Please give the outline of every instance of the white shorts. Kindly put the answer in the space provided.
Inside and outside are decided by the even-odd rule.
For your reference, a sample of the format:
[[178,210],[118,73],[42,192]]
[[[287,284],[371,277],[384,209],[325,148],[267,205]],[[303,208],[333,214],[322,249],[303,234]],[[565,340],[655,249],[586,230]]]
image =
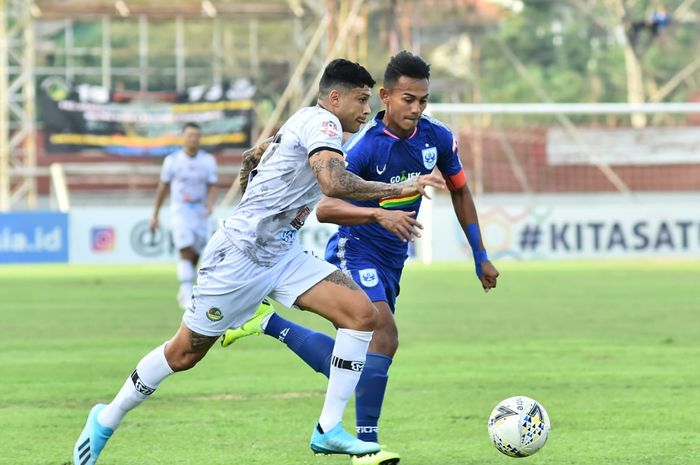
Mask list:
[[173,244],[177,250],[181,250],[190,246],[198,255],[202,252],[209,238],[209,222],[207,218],[199,219],[195,220],[191,218],[181,218],[173,215],[172,222],[172,232]]
[[227,329],[239,327],[249,319],[262,301],[268,295],[285,306],[291,307],[298,297],[336,270],[336,266],[305,252],[298,246],[289,251],[278,263],[271,267],[263,267],[253,262],[230,241],[222,231],[218,230],[212,237],[203,253],[192,300],[183,317],[183,323],[192,331],[205,336],[218,336],[224,333]]

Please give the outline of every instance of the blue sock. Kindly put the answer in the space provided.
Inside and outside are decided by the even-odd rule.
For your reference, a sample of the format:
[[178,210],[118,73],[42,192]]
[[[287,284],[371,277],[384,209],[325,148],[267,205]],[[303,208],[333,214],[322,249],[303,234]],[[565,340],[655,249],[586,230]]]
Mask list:
[[277,313],[273,313],[269,319],[264,332],[266,334],[276,338],[283,342],[306,363],[314,370],[328,377],[330,373],[330,362],[335,342],[333,338],[325,334],[317,332],[296,324],[279,316]]
[[393,359],[386,355],[378,353],[368,353],[363,372],[356,388],[355,395],[357,435],[358,439],[365,441],[378,442],[378,424],[388,379],[388,371]]

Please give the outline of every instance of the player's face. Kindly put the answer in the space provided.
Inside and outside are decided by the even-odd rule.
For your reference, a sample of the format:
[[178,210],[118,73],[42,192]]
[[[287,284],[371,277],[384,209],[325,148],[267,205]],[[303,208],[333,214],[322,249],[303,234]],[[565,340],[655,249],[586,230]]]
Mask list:
[[429,81],[426,79],[417,79],[406,76],[401,76],[396,83],[390,88],[384,88],[380,89],[380,97],[385,106],[386,110],[384,122],[389,129],[399,135],[405,137],[410,136],[415,129],[421,116],[427,105],[429,93]]
[[185,150],[189,153],[195,153],[199,150],[201,134],[201,131],[196,128],[191,127],[187,127],[184,132],[184,146]]
[[336,114],[340,121],[344,132],[356,133],[367,120],[371,110],[369,104],[369,100],[371,93],[370,87],[365,87],[359,88],[353,88],[342,92],[338,92],[337,99],[337,110]]

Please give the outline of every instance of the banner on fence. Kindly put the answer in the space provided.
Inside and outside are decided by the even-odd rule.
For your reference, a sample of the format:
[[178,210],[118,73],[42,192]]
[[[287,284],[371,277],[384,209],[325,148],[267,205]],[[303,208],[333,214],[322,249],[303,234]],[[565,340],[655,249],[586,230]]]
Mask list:
[[109,91],[99,86],[84,84],[72,86],[61,78],[51,77],[42,81],[38,98],[48,152],[72,152],[86,150],[98,150],[111,154],[125,156],[164,156],[182,146],[182,126],[189,121],[202,126],[202,148],[212,152],[228,148],[246,148],[250,146],[254,116],[253,112],[255,88],[249,79],[239,79],[228,85],[198,86],[189,88],[186,93],[164,92],[145,92]]

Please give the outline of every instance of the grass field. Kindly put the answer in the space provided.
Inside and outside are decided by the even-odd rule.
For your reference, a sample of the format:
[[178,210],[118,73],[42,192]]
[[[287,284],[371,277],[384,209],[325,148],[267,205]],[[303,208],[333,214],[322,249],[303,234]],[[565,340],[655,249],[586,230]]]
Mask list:
[[[494,293],[481,293],[470,266],[411,266],[405,272],[397,314],[402,343],[394,363],[381,428],[381,442],[402,453],[402,465],[468,465],[511,464],[604,465],[691,465],[700,463],[700,263],[608,262],[600,263],[501,264],[502,279]],[[182,313],[175,305],[174,266],[150,267],[0,266],[0,465],[60,465],[71,461],[72,448],[91,405],[112,398],[142,355],[174,334]],[[153,398],[128,416],[99,459],[101,465],[251,464],[260,465],[350,464],[345,457],[313,457],[307,443],[323,401],[326,379],[310,370],[282,344],[268,337],[247,339],[226,350],[216,346],[195,370],[167,379]],[[485,427],[488,415],[498,400],[517,394],[538,398],[549,411],[553,428],[546,448],[529,459],[514,459],[501,455],[489,442]],[[316,316],[285,310],[284,315],[327,331],[330,326]],[[351,404],[345,422],[352,429],[355,413]]]

